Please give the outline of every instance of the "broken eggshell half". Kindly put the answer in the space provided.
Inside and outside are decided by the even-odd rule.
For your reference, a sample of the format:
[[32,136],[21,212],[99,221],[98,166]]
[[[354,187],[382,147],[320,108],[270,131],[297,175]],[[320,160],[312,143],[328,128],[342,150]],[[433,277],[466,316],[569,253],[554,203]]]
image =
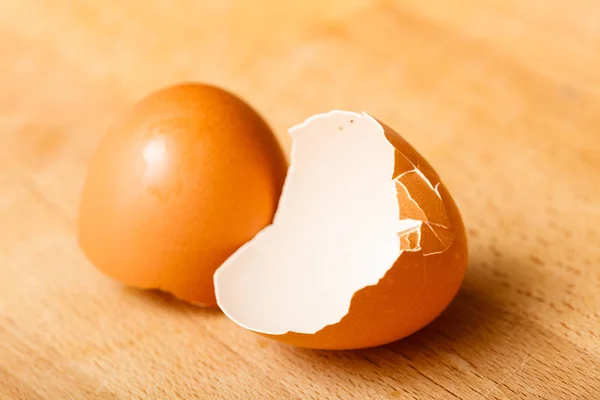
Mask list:
[[429,323],[447,307],[461,285],[467,265],[467,243],[464,226],[457,206],[429,163],[395,131],[368,115],[344,111],[333,111],[311,117],[288,131],[293,139],[291,163],[273,222],[240,248],[219,267],[214,276],[217,303],[228,317],[243,327],[289,344],[317,349],[352,349],[381,345],[407,336]]

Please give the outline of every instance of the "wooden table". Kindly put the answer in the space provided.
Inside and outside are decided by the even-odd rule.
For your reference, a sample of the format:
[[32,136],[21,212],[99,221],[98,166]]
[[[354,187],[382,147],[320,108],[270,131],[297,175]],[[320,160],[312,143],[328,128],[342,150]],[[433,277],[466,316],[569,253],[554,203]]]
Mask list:
[[[57,1],[3,0],[0,4],[0,378],[0,399],[386,399],[600,399],[600,3],[596,0],[547,1],[493,0],[432,1],[320,0],[287,5],[282,1],[79,1],[63,7]],[[366,110],[397,129],[426,156],[442,176],[463,211],[470,239],[471,263],[462,291],[444,314],[424,330],[404,340],[380,348],[351,352],[307,351],[284,346],[240,329],[217,311],[207,311],[179,303],[166,296],[125,289],[101,275],[84,258],[75,244],[75,216],[86,162],[99,139],[118,114],[153,89],[184,80],[210,81],[239,93],[266,115],[288,150],[287,128],[312,114],[335,108]]]

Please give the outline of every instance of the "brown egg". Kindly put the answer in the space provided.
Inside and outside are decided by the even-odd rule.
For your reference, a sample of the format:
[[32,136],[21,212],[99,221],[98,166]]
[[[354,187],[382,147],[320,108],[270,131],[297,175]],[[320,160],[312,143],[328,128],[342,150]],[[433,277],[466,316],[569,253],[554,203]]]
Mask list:
[[217,302],[227,316],[243,327],[288,344],[318,349],[353,349],[380,345],[403,338],[424,327],[445,309],[460,288],[467,266],[468,250],[465,229],[458,209],[450,194],[430,164],[395,131],[368,115],[343,111],[334,111],[314,116],[289,131],[294,141],[289,171],[273,222],[237,251],[214,274]]
[[90,163],[83,189],[79,212],[79,243],[89,260],[104,273],[125,284],[141,288],[158,288],[186,301],[206,306],[216,306],[212,275],[222,262],[272,220],[287,169],[285,158],[271,130],[254,109],[233,94],[213,86],[198,84],[182,84],[158,91],[145,98],[116,123],[101,142]]

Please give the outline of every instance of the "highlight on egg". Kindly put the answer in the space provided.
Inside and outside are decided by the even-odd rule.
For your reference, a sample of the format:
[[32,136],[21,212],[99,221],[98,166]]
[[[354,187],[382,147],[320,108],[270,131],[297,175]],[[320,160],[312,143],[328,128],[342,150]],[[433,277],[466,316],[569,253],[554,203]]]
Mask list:
[[212,276],[217,267],[237,249],[272,221],[287,169],[284,154],[270,128],[258,113],[238,96],[212,85],[186,83],[161,89],[143,99],[119,119],[101,141],[90,161],[81,196],[78,219],[78,241],[87,258],[103,273],[129,286],[166,291],[185,301],[204,306],[216,306]]
[[303,347],[325,349],[353,349],[380,345],[403,338],[422,328],[442,312],[458,291],[466,270],[468,254],[465,230],[458,208],[438,175],[427,161],[395,131],[367,114],[344,111],[334,111],[313,116],[289,131],[293,141],[290,167],[273,221],[239,249],[218,268],[214,276],[216,298],[219,306],[228,317],[243,327],[283,342]]

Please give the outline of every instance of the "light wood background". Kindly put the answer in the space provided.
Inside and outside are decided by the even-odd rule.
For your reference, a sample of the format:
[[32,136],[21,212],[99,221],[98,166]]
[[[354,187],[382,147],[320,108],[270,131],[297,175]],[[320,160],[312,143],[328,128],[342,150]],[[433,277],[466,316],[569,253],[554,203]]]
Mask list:
[[[485,399],[600,399],[600,3],[596,0],[550,1],[490,0],[432,1],[410,0],[262,1],[106,1],[2,0],[0,12],[0,398],[5,399]],[[76,246],[74,222],[85,165],[98,140],[118,114],[153,89],[184,80],[212,81],[242,95],[266,116],[288,149],[287,128],[314,113],[337,108],[368,111],[400,131],[438,170],[463,211],[470,239],[471,263],[462,291],[444,314],[427,328],[402,341],[376,349],[351,352],[327,352],[296,349],[265,340],[232,324],[220,312],[197,309],[160,295],[125,289],[102,276],[84,258]]]

